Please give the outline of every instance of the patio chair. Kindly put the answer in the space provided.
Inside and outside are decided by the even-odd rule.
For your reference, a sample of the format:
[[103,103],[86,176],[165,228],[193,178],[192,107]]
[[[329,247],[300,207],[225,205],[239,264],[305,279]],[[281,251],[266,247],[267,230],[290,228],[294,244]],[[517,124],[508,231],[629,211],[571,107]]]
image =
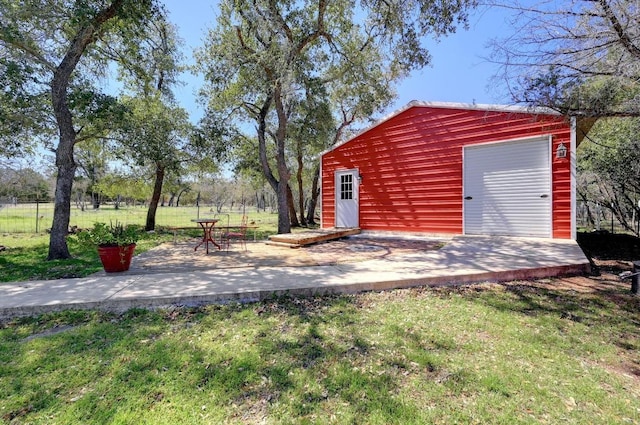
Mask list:
[[221,240],[226,245],[227,252],[232,241],[238,241],[244,249],[244,251],[247,251],[246,239],[247,225],[247,216],[242,216],[241,224],[238,226],[237,230],[229,228],[227,228],[225,232],[222,233]]

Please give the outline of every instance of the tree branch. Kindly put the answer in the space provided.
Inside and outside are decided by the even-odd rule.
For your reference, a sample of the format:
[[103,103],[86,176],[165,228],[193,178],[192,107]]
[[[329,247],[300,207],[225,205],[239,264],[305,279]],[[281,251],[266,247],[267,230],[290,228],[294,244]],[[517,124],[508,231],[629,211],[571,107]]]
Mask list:
[[621,43],[629,53],[637,59],[640,59],[640,49],[636,46],[635,46],[628,33],[626,33],[620,22],[615,14],[611,8],[609,4],[609,0],[598,0],[598,2],[603,9],[607,18],[611,24]]

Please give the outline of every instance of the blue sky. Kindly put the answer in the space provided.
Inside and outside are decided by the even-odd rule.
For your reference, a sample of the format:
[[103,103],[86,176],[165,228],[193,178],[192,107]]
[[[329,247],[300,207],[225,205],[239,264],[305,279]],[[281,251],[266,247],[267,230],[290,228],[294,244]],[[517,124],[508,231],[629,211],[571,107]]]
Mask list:
[[[497,66],[482,59],[490,54],[487,45],[492,38],[504,36],[509,33],[509,26],[505,23],[506,11],[495,9],[478,10],[469,19],[469,30],[459,29],[456,33],[437,42],[425,38],[425,43],[432,55],[432,66],[416,71],[398,86],[398,98],[383,115],[398,109],[412,100],[471,103],[509,103],[509,99],[500,93],[504,91],[500,86],[490,88],[491,78],[497,71]],[[171,20],[178,26],[180,35],[186,42],[185,56],[190,58],[193,48],[201,45],[208,29],[215,25],[215,2],[203,0],[165,0],[164,3],[169,11]],[[180,102],[191,114],[193,122],[198,120],[203,110],[196,102],[195,93],[202,84],[201,78],[185,75],[182,79],[187,85],[175,91]]]

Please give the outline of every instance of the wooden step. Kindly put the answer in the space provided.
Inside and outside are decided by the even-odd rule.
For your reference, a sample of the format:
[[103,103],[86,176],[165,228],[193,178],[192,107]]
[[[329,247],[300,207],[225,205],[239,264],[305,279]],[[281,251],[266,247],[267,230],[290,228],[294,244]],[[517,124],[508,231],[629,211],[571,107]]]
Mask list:
[[287,243],[282,242],[266,241],[265,244],[267,245],[283,247],[286,247],[294,249],[302,247],[303,245]]
[[297,233],[293,233],[281,234],[269,236],[269,241],[274,242],[303,246],[326,241],[338,239],[348,236],[358,234],[361,232],[359,228],[351,228],[347,229],[343,228],[333,228],[329,229],[321,229],[310,231],[305,231]]

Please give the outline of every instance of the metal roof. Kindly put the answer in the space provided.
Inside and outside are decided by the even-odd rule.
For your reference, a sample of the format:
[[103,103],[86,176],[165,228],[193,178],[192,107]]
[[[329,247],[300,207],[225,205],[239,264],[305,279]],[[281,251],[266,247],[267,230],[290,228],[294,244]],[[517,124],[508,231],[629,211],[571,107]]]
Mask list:
[[545,115],[553,115],[560,116],[560,113],[549,108],[521,106],[515,105],[485,104],[448,102],[434,102],[413,100],[402,107],[388,114],[369,126],[357,132],[347,139],[339,142],[332,147],[322,152],[320,156],[342,145],[385,122],[413,107],[421,107],[447,109],[474,110],[492,112],[504,112]]

